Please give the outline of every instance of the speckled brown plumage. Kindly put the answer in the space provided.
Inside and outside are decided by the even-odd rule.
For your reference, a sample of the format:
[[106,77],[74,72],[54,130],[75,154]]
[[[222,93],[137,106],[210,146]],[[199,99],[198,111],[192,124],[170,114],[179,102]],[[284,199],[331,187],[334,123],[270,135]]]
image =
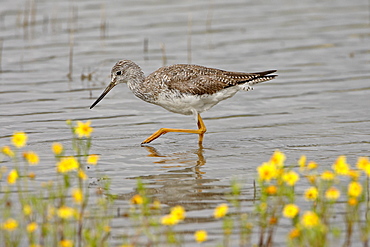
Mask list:
[[198,95],[209,94],[213,94],[221,90],[229,87],[247,83],[251,85],[261,82],[273,79],[276,75],[267,75],[276,72],[275,70],[253,73],[231,72],[212,68],[208,68],[203,66],[183,64],[174,65],[163,67],[150,74],[145,80],[148,84],[163,82],[163,87],[165,87],[169,90],[179,90],[181,93]]

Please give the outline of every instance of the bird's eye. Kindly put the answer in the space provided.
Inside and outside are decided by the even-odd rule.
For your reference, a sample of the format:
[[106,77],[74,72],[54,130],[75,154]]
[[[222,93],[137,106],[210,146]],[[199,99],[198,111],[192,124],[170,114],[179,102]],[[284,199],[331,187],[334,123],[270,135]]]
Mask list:
[[117,75],[121,75],[121,71],[117,71],[116,74]]

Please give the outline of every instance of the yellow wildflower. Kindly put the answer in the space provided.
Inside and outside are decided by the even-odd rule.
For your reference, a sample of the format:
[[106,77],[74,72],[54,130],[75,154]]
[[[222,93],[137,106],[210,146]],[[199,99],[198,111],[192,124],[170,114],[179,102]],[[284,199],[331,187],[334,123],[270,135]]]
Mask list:
[[52,151],[55,155],[59,155],[62,154],[63,150],[64,149],[62,144],[60,143],[53,143],[52,146]]
[[358,180],[361,174],[360,175],[360,171],[356,170],[350,169],[348,174],[349,176],[349,178],[350,176],[352,180]]
[[33,211],[31,206],[27,204],[28,205],[24,205],[23,210],[24,215],[28,216],[32,214]]
[[15,219],[11,218],[10,218],[5,221],[5,222],[1,224],[1,228],[8,231],[13,231],[18,228],[18,223]]
[[17,171],[14,169],[12,169],[9,173],[7,178],[7,182],[10,184],[14,184],[17,180],[19,176]]
[[350,170],[350,165],[346,163],[346,157],[344,156],[339,156],[336,161],[332,166],[332,168],[337,174],[344,175],[348,175]]
[[284,166],[284,161],[285,163],[286,157],[284,153],[283,153],[278,150],[276,150],[270,159],[270,164],[271,162],[274,166],[275,165],[280,168]]
[[307,175],[306,177],[308,181],[312,184],[315,184],[317,177],[317,175]]
[[39,225],[35,222],[32,222],[28,224],[27,227],[27,232],[31,233],[37,230],[38,226]]
[[276,166],[269,162],[266,162],[257,168],[259,175],[259,179],[262,181],[269,181],[272,179],[276,178],[278,172]]
[[179,220],[175,215],[169,214],[170,215],[166,215],[162,217],[161,222],[164,225],[176,225],[179,221]]
[[33,165],[35,165],[39,163],[39,156],[35,153],[31,151],[27,151],[29,152],[25,152],[24,151],[23,156],[28,163],[28,164]]
[[283,173],[282,178],[285,183],[290,186],[294,186],[299,179],[299,175],[295,172],[293,171],[290,171]]
[[207,240],[208,236],[206,231],[204,230],[199,230],[195,232],[194,237],[196,241],[196,242],[201,243]]
[[57,171],[61,173],[65,173],[70,171],[77,170],[79,166],[79,164],[77,160],[73,157],[64,157],[66,158],[62,158],[60,162],[57,163]]
[[329,171],[325,171],[321,174],[321,178],[322,180],[331,181],[335,178],[335,174],[333,172]]
[[300,171],[303,171],[304,170],[306,165],[306,161],[307,159],[305,155],[302,155],[298,161],[299,167],[300,167]]
[[277,187],[273,185],[269,185],[266,189],[266,193],[269,195],[274,195],[276,194],[278,189],[277,188]]
[[353,181],[349,183],[348,188],[348,195],[354,197],[359,197],[362,193],[362,185],[358,182]]
[[82,179],[83,180],[89,179],[88,178],[88,177],[85,172],[81,169],[78,169],[78,177]]
[[359,157],[357,161],[357,164],[356,165],[359,170],[364,170],[365,172],[366,168],[366,167],[370,165],[370,162],[368,157]]
[[293,239],[299,237],[300,235],[300,230],[296,228],[292,229],[289,233],[288,237],[290,238],[288,239]]
[[307,228],[311,228],[316,226],[320,224],[320,219],[317,214],[311,211],[306,211],[303,215],[301,221],[302,225]]
[[82,190],[78,188],[76,188],[72,190],[72,196],[76,204],[81,204],[83,202],[84,196]]
[[228,205],[225,203],[218,205],[215,209],[213,214],[216,219],[224,217],[227,214],[228,210]]
[[317,168],[318,166],[318,164],[316,162],[312,161],[310,161],[307,165],[307,169],[309,170],[313,170]]
[[351,206],[356,206],[358,204],[358,200],[355,198],[352,197],[348,199],[348,204]]
[[3,153],[9,157],[11,157],[11,158],[15,156],[14,152],[13,152],[9,146],[4,146],[2,149],[2,153]]
[[131,204],[135,204],[140,205],[144,203],[144,200],[142,196],[138,194],[137,194],[133,196],[130,201]]
[[183,207],[178,205],[178,206],[173,207],[170,212],[171,215],[175,216],[178,220],[183,221],[181,220],[185,219],[185,217],[186,213]]
[[92,132],[93,132],[93,128],[91,126],[90,128],[91,121],[86,121],[88,122],[84,123],[80,121],[77,122],[77,128],[76,126],[75,131],[79,138],[85,137],[89,138]]
[[369,164],[365,166],[364,170],[363,170],[368,177],[370,177],[370,162]]
[[13,135],[11,140],[14,146],[18,148],[21,148],[25,146],[28,138],[26,134],[23,132],[15,132]]
[[294,218],[299,212],[299,207],[297,205],[293,204],[289,204],[285,205],[285,206],[283,210],[283,213],[284,217],[289,218]]
[[318,189],[315,187],[312,187],[308,188],[305,192],[305,199],[308,201],[313,201],[317,199],[318,195]]
[[329,188],[325,193],[325,197],[329,200],[337,200],[340,196],[340,192],[337,188],[333,187]]
[[99,159],[99,155],[93,154],[91,155],[89,155],[87,159],[87,163],[92,165],[96,165],[97,164]]
[[62,247],[73,247],[73,242],[71,240],[63,239],[65,240],[62,240],[59,242],[59,246]]
[[73,217],[75,214],[75,210],[72,208],[67,206],[63,206],[61,207],[57,210],[57,214],[60,218],[67,219]]

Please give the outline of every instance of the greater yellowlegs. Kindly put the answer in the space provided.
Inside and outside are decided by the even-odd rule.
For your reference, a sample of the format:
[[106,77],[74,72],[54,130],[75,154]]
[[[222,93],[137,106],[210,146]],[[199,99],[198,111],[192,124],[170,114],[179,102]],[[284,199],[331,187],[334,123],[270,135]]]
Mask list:
[[126,83],[131,91],[139,98],[147,102],[158,105],[172,112],[187,115],[194,115],[197,121],[198,129],[183,129],[161,128],[141,143],[149,143],[160,136],[169,132],[181,132],[198,134],[201,145],[206,128],[200,114],[209,109],[221,101],[231,97],[240,90],[244,90],[248,91],[253,89],[251,86],[258,83],[270,80],[278,75],[270,75],[277,70],[272,70],[254,73],[232,72],[195,65],[179,64],[163,67],[160,68],[146,77],[140,67],[132,61],[128,60],[119,60],[113,67],[111,71],[111,82],[106,88],[95,102],[91,105],[90,110],[103,99],[108,92],[119,83]]

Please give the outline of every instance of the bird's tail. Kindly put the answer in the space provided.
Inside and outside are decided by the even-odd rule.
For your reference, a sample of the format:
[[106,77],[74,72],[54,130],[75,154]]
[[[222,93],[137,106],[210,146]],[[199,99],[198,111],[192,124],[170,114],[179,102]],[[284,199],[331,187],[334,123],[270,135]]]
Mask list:
[[270,70],[268,71],[258,72],[254,73],[250,73],[250,78],[249,78],[246,80],[239,82],[238,83],[242,90],[248,91],[253,90],[252,84],[253,85],[274,79],[277,75],[270,75],[273,73],[277,71],[278,70]]
[[268,81],[273,79],[278,76],[276,75],[270,75],[278,70],[269,70],[267,71],[252,73],[254,76],[254,77],[247,81],[246,80],[246,84],[250,85],[250,86],[263,82]]

